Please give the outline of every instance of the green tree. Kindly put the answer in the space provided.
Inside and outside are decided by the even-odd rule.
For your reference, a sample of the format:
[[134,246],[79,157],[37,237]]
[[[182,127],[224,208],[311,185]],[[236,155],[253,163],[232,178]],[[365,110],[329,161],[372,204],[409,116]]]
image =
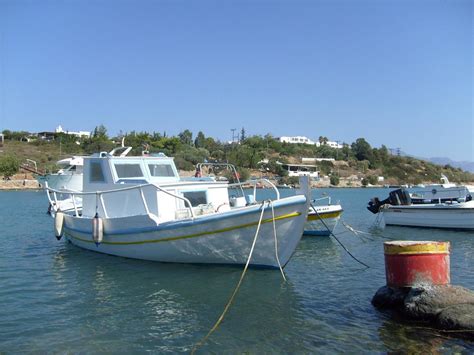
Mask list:
[[339,185],[340,181],[340,179],[338,175],[336,174],[332,174],[330,178],[330,184],[334,186],[335,186]]
[[110,140],[107,134],[107,130],[104,125],[99,125],[101,126],[96,126],[91,137],[83,142],[83,147],[85,152],[89,154],[105,151],[109,151],[114,148],[114,143]]
[[196,148],[206,148],[206,138],[203,132],[201,131],[199,131],[195,139],[194,144]]
[[372,149],[369,143],[363,138],[359,138],[352,144],[351,148],[354,153],[356,158],[360,161],[365,160],[372,161],[373,157],[373,154]]
[[11,155],[5,155],[0,158],[0,172],[4,177],[4,179],[10,179],[11,176],[18,172],[20,164],[17,158]]
[[101,124],[101,125],[95,127],[92,137],[95,139],[108,140],[107,131],[106,127],[105,126]]
[[193,145],[193,141],[192,136],[193,136],[192,132],[187,129],[178,134],[178,136],[182,144],[186,145],[191,146]]
[[242,127],[240,135],[240,142],[244,142],[246,139],[246,132],[244,128],[245,127]]

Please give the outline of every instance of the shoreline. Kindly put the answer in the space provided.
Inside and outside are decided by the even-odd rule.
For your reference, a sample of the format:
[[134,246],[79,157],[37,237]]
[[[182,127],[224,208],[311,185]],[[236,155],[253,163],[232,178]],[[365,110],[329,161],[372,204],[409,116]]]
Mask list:
[[[11,180],[0,180],[0,191],[10,191],[29,190],[27,191],[36,190],[42,190],[43,188],[37,180],[31,179],[13,179]],[[353,189],[362,188],[367,189],[378,188],[382,188],[391,189],[388,187],[384,187],[383,185],[365,186],[330,186],[332,185],[324,186],[319,185],[314,185],[310,187],[313,189],[327,188],[334,189]],[[474,182],[463,185],[466,186],[474,186]],[[288,187],[286,188],[294,189],[294,187]],[[395,190],[395,187],[390,188]]]
[[11,180],[1,180],[0,183],[0,191],[4,191],[25,190],[42,190],[42,186],[37,182],[39,181],[28,179],[13,179]]

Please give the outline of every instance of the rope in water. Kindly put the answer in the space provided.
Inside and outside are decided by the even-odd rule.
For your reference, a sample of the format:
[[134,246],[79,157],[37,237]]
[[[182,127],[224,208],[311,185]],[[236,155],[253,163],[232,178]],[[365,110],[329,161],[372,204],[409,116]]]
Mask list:
[[317,210],[311,202],[310,204],[311,208],[313,209],[324,226],[328,231],[335,239],[341,246],[354,260],[367,268],[370,268],[370,266],[361,261],[354,256],[344,245],[337,237],[327,225]]
[[[205,344],[208,339],[217,329],[222,322],[224,318],[235,298],[239,290],[242,283],[252,257],[254,249],[259,233],[265,209],[265,200],[262,203],[262,209],[256,231],[246,264],[241,275],[236,287],[235,288],[222,313],[214,325],[203,339],[194,345],[194,346],[190,354],[194,354],[198,348]],[[275,224],[275,220],[272,201],[270,199],[268,203],[272,208],[272,215],[274,227],[275,244],[277,260],[281,272],[285,281],[286,279],[278,257],[277,246],[276,229]]]

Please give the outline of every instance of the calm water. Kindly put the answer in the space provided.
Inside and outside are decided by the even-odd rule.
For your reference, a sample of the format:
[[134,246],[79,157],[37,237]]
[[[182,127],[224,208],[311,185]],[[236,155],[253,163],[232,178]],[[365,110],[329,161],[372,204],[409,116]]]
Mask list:
[[[0,257],[0,352],[188,352],[210,329],[222,311],[241,274],[241,267],[176,265],[132,260],[85,251],[54,238],[51,219],[46,214],[46,196],[41,192],[0,192],[1,253]],[[384,237],[419,240],[449,240],[452,244],[451,261],[452,283],[474,289],[474,233],[390,227],[381,232],[372,227],[374,216],[364,209],[368,199],[376,195],[385,197],[389,190],[361,189],[321,189],[313,191],[316,198],[326,191],[335,201],[340,200],[345,210],[343,220],[357,229],[377,233],[376,237],[364,235],[362,239],[345,230],[341,223],[335,231],[343,243],[359,258],[370,265],[371,269],[364,269],[347,255],[333,239],[325,237],[303,239],[293,258],[285,269],[289,282],[283,282],[278,270],[250,270],[232,307],[221,326],[200,351],[205,353],[240,352],[258,353],[263,352],[299,353],[416,351],[431,352],[474,351],[474,343],[444,336],[433,330],[395,322],[372,307],[370,301],[377,289],[385,283],[382,245]]]

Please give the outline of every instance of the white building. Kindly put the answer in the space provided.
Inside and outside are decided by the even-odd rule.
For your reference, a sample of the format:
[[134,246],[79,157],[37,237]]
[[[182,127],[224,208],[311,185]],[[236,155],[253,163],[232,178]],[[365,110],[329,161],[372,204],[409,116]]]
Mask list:
[[72,135],[74,135],[78,137],[83,137],[88,138],[91,136],[91,132],[87,131],[77,131],[79,132],[71,131],[64,131],[61,125],[60,125],[56,128],[55,132],[58,133],[62,133]]
[[283,136],[279,138],[279,141],[283,143],[303,144],[316,145],[318,148],[322,145],[326,145],[332,148],[338,149],[342,149],[344,145],[337,143],[339,142],[332,141],[328,141],[324,143],[320,143],[319,141],[313,141],[310,139],[304,136],[295,136],[291,137],[287,136]]
[[316,143],[308,138],[304,136],[298,136],[290,137],[284,136],[279,138],[279,141],[283,143],[302,144],[306,144],[315,145]]
[[311,180],[319,180],[320,176],[318,169],[318,167],[314,165],[300,164],[293,164],[277,162],[277,164],[281,165],[283,169],[288,171],[288,176],[293,177],[305,176],[309,176]]
[[343,147],[343,145],[338,143],[339,142],[330,141],[328,141],[324,144],[332,148],[338,149],[342,149]]

